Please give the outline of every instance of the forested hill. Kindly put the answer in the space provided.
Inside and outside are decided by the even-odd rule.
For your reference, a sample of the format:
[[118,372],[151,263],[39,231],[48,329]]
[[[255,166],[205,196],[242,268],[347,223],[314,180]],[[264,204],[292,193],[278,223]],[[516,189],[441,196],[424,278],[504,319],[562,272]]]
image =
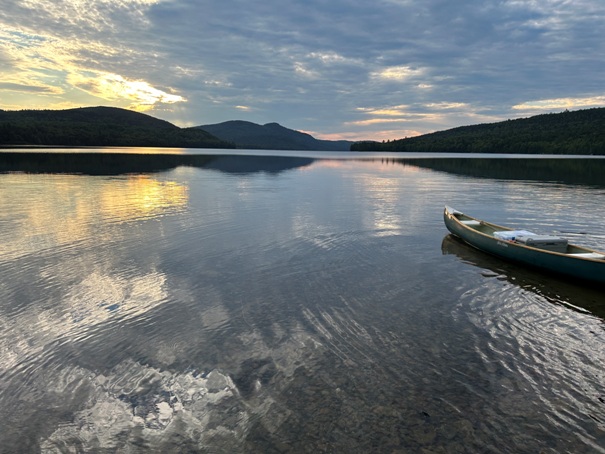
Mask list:
[[219,139],[207,132],[196,128],[180,128],[168,122],[140,113],[124,109],[108,107],[91,107],[62,110],[42,110],[0,111],[0,146],[27,145],[62,146],[119,146],[152,147],[217,148],[233,148],[234,145]]
[[390,151],[413,152],[450,152],[473,153],[512,153],[605,155],[605,108],[590,109],[552,114],[544,114],[522,119],[511,120],[495,123],[461,127],[415,137],[385,142],[358,142],[352,145],[351,151]]
[[260,125],[246,121],[236,120],[215,124],[198,126],[223,140],[235,143],[238,148],[259,149],[334,151],[349,151],[353,142],[347,141],[333,141],[316,139],[309,134],[287,128],[277,123],[271,123]]

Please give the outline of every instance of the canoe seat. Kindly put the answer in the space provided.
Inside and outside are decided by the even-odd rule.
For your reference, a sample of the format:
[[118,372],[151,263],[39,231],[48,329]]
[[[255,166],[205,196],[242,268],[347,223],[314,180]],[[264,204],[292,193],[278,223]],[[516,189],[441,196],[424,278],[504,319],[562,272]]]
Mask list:
[[460,222],[465,225],[470,226],[480,226],[481,224],[481,222],[476,220],[461,220]]
[[605,255],[597,253],[591,252],[589,253],[573,253],[567,255],[583,258],[602,259],[601,260],[605,259]]

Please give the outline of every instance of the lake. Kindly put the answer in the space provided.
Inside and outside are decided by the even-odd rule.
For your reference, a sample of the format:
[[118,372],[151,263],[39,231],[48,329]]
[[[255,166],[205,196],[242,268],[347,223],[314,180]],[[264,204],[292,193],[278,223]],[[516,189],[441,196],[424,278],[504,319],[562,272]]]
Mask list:
[[0,170],[0,452],[206,452],[315,453],[319,452],[444,453],[605,453],[605,291],[504,262],[469,248],[449,235],[441,219],[445,203],[480,219],[564,237],[578,244],[605,251],[605,159],[502,156],[429,156],[255,152],[179,151],[167,155],[125,150],[76,150],[4,154]]

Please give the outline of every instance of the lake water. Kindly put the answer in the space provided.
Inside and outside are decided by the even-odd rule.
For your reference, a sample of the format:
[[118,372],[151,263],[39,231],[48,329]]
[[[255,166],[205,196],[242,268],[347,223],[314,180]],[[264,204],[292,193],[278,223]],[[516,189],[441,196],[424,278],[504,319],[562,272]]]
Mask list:
[[207,151],[194,162],[155,161],[138,164],[135,157],[126,169],[108,161],[49,164],[10,161],[0,175],[0,451],[5,452],[209,452],[314,453],[320,452],[451,453],[605,453],[605,291],[508,264],[471,249],[449,236],[441,218],[444,204],[489,221],[562,236],[576,243],[605,250],[605,159],[468,159],[460,158],[402,159],[397,155],[369,158],[365,155],[250,156],[215,156]]

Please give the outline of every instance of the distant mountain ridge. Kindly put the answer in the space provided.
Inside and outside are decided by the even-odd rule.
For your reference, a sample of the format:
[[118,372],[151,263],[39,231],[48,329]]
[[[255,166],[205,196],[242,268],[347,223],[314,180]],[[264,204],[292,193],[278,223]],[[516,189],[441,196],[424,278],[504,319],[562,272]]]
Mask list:
[[605,107],[538,115],[531,117],[486,124],[459,127],[415,137],[383,142],[366,141],[358,142],[319,140],[306,133],[286,128],[277,123],[261,125],[246,121],[236,120],[215,124],[184,128],[139,112],[110,107],[88,107],[62,110],[42,110],[0,111],[0,146],[116,146],[139,147],[216,148],[236,148],[313,151],[380,151],[485,153],[605,155]]
[[234,120],[216,124],[202,125],[197,127],[223,140],[237,144],[237,148],[258,149],[296,150],[317,151],[349,151],[353,141],[334,141],[317,139],[306,133],[286,128],[277,123],[268,123],[264,125],[259,125],[251,122],[239,120]]
[[414,137],[384,142],[363,141],[352,144],[351,151],[447,152],[472,153],[511,153],[605,155],[605,108],[593,108],[581,110],[538,115],[530,117],[493,123],[459,127]]
[[107,107],[87,107],[62,110],[42,110],[0,111],[0,145],[87,146],[173,147],[192,148],[234,148],[233,144],[221,140],[202,130],[195,128],[180,128],[166,121],[141,113],[119,108]]

